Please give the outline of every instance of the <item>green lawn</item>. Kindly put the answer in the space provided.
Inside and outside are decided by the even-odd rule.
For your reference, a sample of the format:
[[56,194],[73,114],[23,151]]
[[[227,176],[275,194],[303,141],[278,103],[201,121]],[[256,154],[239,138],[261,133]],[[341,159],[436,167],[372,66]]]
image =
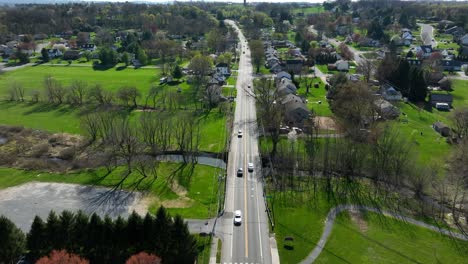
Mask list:
[[[330,74],[337,73],[340,71],[334,70],[328,70],[327,65],[323,64],[319,65],[315,65],[315,67],[319,69],[322,73],[326,74]],[[355,74],[356,72],[356,67],[352,66],[350,62],[350,68],[348,72],[350,74]]]
[[321,5],[317,5],[310,7],[298,8],[292,9],[292,12],[295,14],[300,13],[304,13],[304,15],[310,14],[323,12],[324,10],[323,6]]
[[[314,83],[319,83],[319,88],[314,88],[314,85],[310,89],[308,95],[304,84],[301,84],[300,88],[297,94],[307,99],[308,101],[307,105],[309,109],[312,109],[317,116],[331,116],[333,115],[329,106],[328,100],[326,99],[326,95],[327,91],[325,90],[325,86],[319,78],[315,78]],[[321,101],[321,103],[318,102]]]
[[[450,240],[435,232],[385,217],[377,218],[375,213],[364,214],[365,225],[355,225],[344,212],[337,218],[329,241],[316,263],[415,263],[402,256],[410,256],[418,261],[417,263],[465,263],[461,260],[468,258],[467,242]],[[367,185],[362,184],[350,195],[335,193],[329,201],[324,188],[324,182],[318,180],[317,191],[314,195],[312,190],[299,192],[277,192],[269,194],[269,205],[273,207],[275,222],[274,233],[275,231],[281,263],[292,264],[298,263],[302,260],[312,251],[322,234],[326,216],[331,208],[339,204],[357,204],[370,205],[381,204],[381,201],[370,198]],[[333,180],[333,186],[345,183],[343,181]],[[294,242],[284,241],[284,237],[294,237]],[[435,255],[441,261],[437,262]],[[364,227],[365,231],[358,229]]]
[[123,69],[113,68],[106,70],[95,70],[91,67],[46,66],[40,65],[20,69],[0,75],[0,97],[5,97],[8,93],[8,87],[11,82],[15,81],[23,85],[26,91],[26,95],[29,96],[32,90],[37,90],[42,91],[44,78],[49,75],[53,77],[64,85],[68,85],[74,80],[87,81],[90,85],[99,84],[104,88],[114,91],[123,86],[134,86],[138,88],[144,97],[147,93],[152,84],[159,84],[159,80],[161,73],[160,69],[139,69],[127,68]]
[[[148,193],[151,200],[150,207],[150,212],[154,213],[161,204],[164,204],[172,214],[179,214],[187,218],[206,218],[214,216],[216,209],[217,195],[216,197],[217,185],[217,169],[202,165],[195,165],[192,171],[191,166],[181,167],[182,163],[175,163],[161,162],[158,171],[158,177],[155,181],[153,178],[146,178],[141,181],[139,185],[135,185],[140,176],[135,174],[129,176],[123,185],[123,189],[135,190]],[[62,174],[21,170],[9,168],[0,168],[0,187],[1,189],[33,181],[46,182],[74,183],[76,184],[105,186],[112,187],[121,179],[121,174],[124,168],[119,168],[106,177],[104,169],[88,170],[76,173]],[[170,187],[170,182],[177,183],[182,186],[187,190],[187,194],[177,193]],[[181,206],[184,208],[176,208],[173,206]],[[181,195],[184,199],[180,200]]]
[[374,213],[367,213],[363,214],[362,221],[358,223],[354,217],[354,221],[347,213],[342,213],[336,220],[332,233],[324,250],[315,263],[427,263],[465,263],[468,258],[468,242],[458,241],[454,241],[445,236],[436,233],[427,229],[409,224],[403,222],[392,218],[380,217]]
[[[414,150],[417,152],[420,161],[424,164],[428,164],[431,162],[441,163],[440,157],[446,157],[449,153],[451,149],[450,145],[446,141],[445,139],[432,128],[432,124],[438,121],[441,121],[447,124],[447,119],[442,115],[437,113],[438,111],[434,109],[432,113],[419,108],[412,104],[400,103],[398,105],[402,114],[398,120],[390,121],[400,132],[401,135],[406,137],[415,146]],[[403,114],[406,114],[406,119]]]

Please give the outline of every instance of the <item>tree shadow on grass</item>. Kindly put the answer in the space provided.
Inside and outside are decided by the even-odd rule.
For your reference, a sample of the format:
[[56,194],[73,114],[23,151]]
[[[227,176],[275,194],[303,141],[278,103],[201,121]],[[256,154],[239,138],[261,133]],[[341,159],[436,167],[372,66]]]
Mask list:
[[115,64],[107,65],[97,64],[93,64],[92,68],[94,69],[92,70],[99,71],[106,71],[110,69],[115,67]]
[[124,65],[125,66],[122,66],[116,67],[116,71],[121,71],[126,69],[128,67]]
[[54,111],[61,114],[68,114],[74,111],[75,111],[76,108],[71,106],[72,105],[66,105],[46,103],[34,103],[31,108],[23,113],[23,115],[28,115],[36,113],[50,112]]

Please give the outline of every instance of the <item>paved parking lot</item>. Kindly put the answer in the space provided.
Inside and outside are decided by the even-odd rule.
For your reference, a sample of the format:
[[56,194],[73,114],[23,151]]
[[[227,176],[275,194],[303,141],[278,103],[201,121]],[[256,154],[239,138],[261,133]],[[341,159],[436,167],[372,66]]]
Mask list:
[[138,204],[141,199],[142,195],[138,193],[133,193],[122,191],[110,192],[111,189],[71,184],[51,183],[43,183],[33,182],[5,189],[0,191],[0,215],[5,215],[24,231],[28,231],[35,215],[39,215],[45,220],[50,211],[53,210],[58,213],[64,210],[76,211],[81,209],[90,215],[95,212],[102,216],[107,214],[113,218],[119,215],[126,217],[134,210],[138,210]]

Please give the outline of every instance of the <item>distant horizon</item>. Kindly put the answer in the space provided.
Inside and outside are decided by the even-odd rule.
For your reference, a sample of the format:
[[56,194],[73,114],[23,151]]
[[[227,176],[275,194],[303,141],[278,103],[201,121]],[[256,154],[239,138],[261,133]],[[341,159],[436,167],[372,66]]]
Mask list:
[[[53,3],[76,2],[122,2],[145,3],[165,3],[182,2],[186,3],[193,2],[214,2],[235,3],[243,3],[243,0],[232,0],[228,1],[224,0],[175,0],[177,1],[171,0],[18,0],[14,1],[8,0],[0,0],[0,3],[16,4],[37,3]],[[257,3],[261,2],[272,3],[297,3],[316,4],[323,3],[325,0],[311,0],[307,1],[289,0],[257,0],[251,1],[247,0],[248,3]]]

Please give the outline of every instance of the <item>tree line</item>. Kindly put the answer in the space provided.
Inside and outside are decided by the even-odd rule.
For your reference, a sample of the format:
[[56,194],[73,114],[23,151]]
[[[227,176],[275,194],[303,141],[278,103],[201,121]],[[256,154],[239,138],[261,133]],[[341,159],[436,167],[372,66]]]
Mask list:
[[164,208],[160,207],[155,216],[148,214],[142,217],[134,212],[126,219],[121,218],[111,219],[108,215],[103,218],[94,213],[90,217],[81,211],[74,213],[65,210],[59,215],[52,211],[45,220],[38,216],[34,218],[30,231],[26,235],[4,216],[0,216],[0,233],[2,238],[0,242],[0,255],[1,263],[15,263],[21,256],[25,256],[30,261],[34,262],[42,257],[49,255],[54,250],[63,250],[89,260],[90,263],[125,263],[131,256],[143,251],[160,257],[164,263],[193,263],[198,253],[196,238],[190,234],[187,225],[179,215],[171,217]]

